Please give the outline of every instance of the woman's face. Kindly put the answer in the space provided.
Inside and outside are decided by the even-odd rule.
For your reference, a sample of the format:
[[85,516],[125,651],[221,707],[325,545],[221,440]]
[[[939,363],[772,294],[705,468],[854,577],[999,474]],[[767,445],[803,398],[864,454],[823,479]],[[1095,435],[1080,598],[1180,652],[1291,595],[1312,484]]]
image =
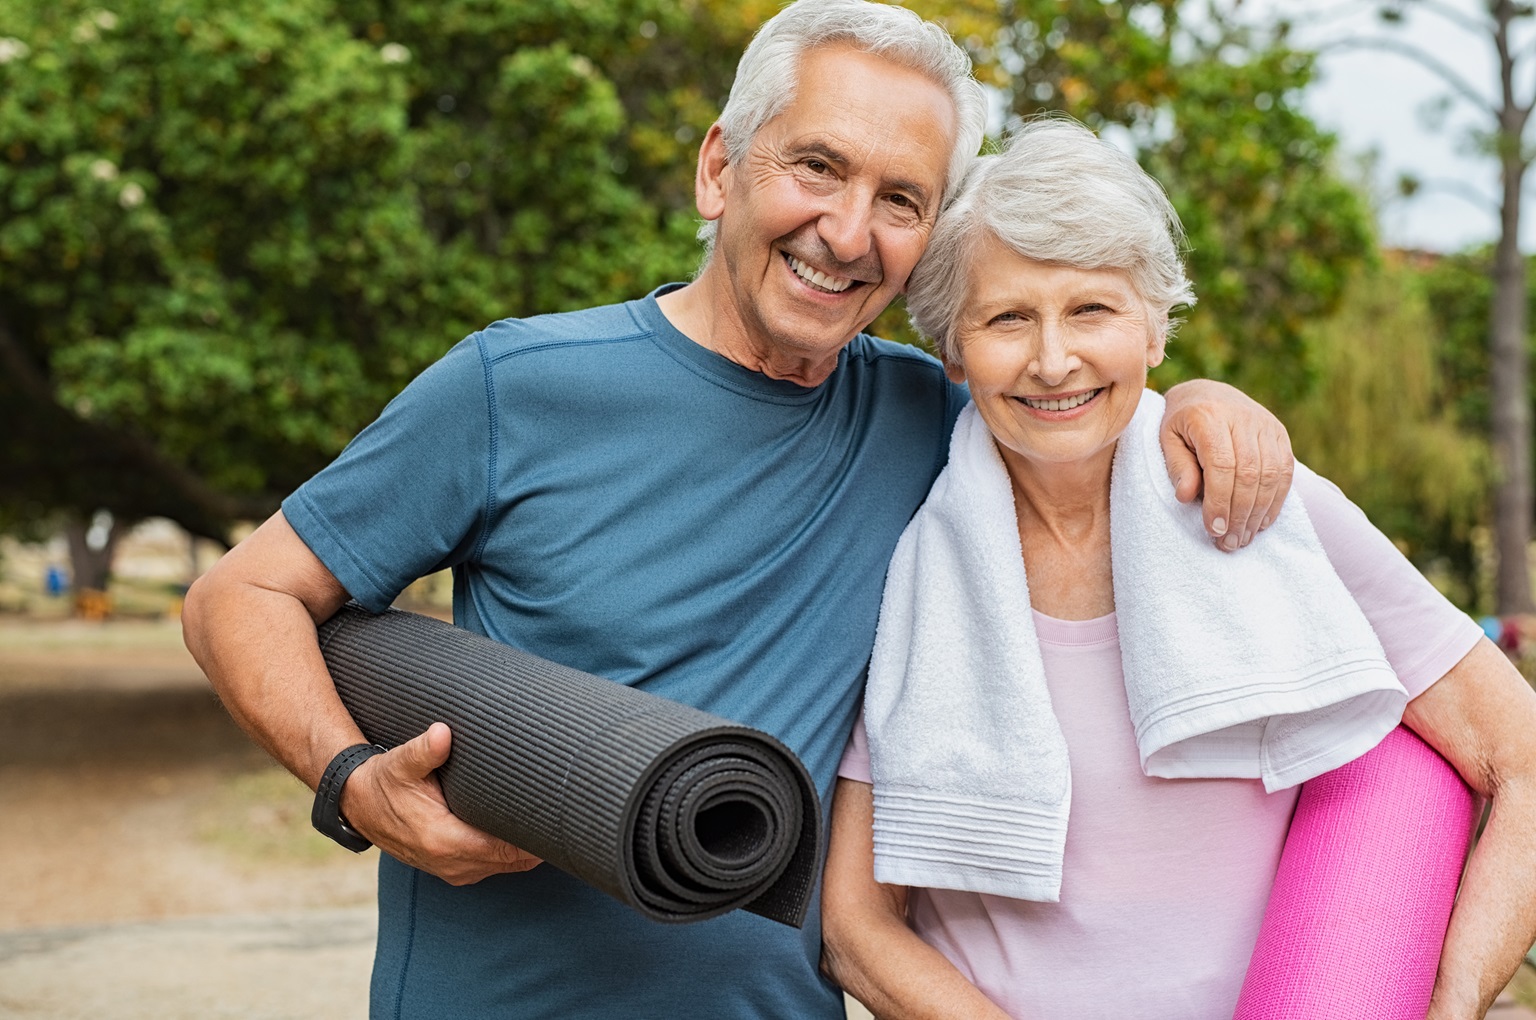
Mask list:
[[1123,271],[1077,269],[1025,259],[990,237],[971,265],[966,301],[957,324],[957,363],[947,365],[951,379],[967,382],[973,400],[1010,466],[1022,460],[1034,466],[1078,464],[1111,457],[1114,444],[1129,423],[1145,386],[1147,370],[1162,361],[1164,343],[1158,323]]

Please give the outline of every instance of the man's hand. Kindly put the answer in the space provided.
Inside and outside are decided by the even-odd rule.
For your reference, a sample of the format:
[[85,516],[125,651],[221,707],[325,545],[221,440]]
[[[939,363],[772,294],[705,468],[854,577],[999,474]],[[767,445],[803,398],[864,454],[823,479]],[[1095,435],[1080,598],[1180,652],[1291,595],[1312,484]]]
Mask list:
[[408,742],[364,762],[352,773],[343,789],[340,807],[349,824],[390,856],[457,886],[472,884],[494,874],[526,871],[541,863],[541,859],[465,823],[449,811],[434,771],[446,762],[452,742],[449,727],[439,722]]
[[1289,491],[1295,461],[1286,429],[1272,413],[1237,389],[1223,383],[1200,379],[1179,384],[1169,389],[1160,437],[1169,475],[1181,503],[1202,499],[1205,527],[1221,549],[1232,551],[1247,545],[1258,532],[1272,524]]

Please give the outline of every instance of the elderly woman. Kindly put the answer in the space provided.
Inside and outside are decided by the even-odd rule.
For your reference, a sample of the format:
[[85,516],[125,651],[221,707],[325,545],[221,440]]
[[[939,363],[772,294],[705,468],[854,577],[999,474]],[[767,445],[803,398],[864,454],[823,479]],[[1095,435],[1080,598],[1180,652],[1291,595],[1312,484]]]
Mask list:
[[1193,300],[1180,260],[1178,221],[1160,187],[1131,160],[1074,123],[1051,119],[1025,127],[1002,154],[981,159],[938,228],[908,291],[912,317],[974,400],[957,424],[948,466],[906,533],[891,566],[863,719],[846,753],[836,794],[823,902],[825,967],[880,1017],[1231,1018],[1302,781],[1365,753],[1402,719],[1494,805],[1462,885],[1440,961],[1430,1016],[1481,1017],[1536,934],[1536,696],[1500,653],[1331,484],[1300,470],[1291,504],[1253,549],[1236,557],[1204,556],[1188,523],[1141,463],[1157,395],[1145,392],[1147,371],[1162,361],[1173,307]]

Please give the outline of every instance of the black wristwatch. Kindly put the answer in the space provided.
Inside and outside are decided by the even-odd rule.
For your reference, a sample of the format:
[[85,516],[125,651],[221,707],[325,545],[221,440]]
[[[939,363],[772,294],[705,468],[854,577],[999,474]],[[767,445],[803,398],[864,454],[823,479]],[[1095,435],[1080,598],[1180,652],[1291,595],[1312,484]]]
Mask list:
[[364,743],[350,746],[338,753],[328,765],[318,785],[312,809],[311,821],[315,829],[347,849],[359,853],[371,847],[372,843],[349,825],[338,809],[342,790],[351,773],[362,763],[376,754],[384,753],[386,749],[378,745]]

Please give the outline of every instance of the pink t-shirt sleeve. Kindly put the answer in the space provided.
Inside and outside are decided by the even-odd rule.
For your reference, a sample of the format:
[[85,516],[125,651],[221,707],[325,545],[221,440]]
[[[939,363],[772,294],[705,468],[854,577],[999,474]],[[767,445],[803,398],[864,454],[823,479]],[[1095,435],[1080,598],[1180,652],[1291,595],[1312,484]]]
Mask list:
[[843,755],[839,768],[838,777],[872,784],[866,729],[861,713],[856,721]]
[[1374,629],[1389,661],[1411,698],[1418,696],[1459,662],[1483,636],[1480,626],[1437,591],[1404,556],[1334,484],[1309,471],[1297,471],[1293,491],[1302,498],[1314,528],[1334,568]]

